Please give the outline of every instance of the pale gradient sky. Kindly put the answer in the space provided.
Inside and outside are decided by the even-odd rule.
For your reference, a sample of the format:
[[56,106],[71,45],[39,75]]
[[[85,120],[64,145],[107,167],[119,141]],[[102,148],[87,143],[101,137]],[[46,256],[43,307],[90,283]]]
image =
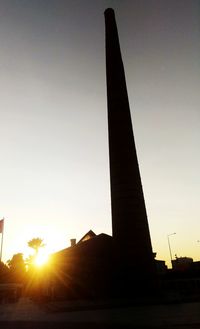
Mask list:
[[5,261],[15,253],[25,251],[28,239],[39,236],[44,239],[51,250],[58,250],[69,245],[69,238],[79,238],[92,228],[96,233],[106,232],[111,235],[111,220],[108,151],[104,33],[105,33],[103,12],[108,7],[114,8],[116,17],[126,75],[136,143],[145,197],[153,248],[157,253],[157,258],[169,261],[169,252],[167,242],[167,234],[177,232],[170,240],[173,255],[188,256],[200,260],[200,216],[199,196],[200,192],[200,153],[199,149],[200,133],[200,0],[125,0],[121,1],[13,0],[0,0],[0,148],[1,152],[0,189],[0,216],[5,218],[5,228],[3,257]]

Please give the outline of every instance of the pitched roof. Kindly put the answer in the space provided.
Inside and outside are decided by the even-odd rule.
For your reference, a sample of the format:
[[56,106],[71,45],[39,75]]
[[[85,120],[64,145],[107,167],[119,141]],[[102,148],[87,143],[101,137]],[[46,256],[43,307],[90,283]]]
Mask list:
[[78,244],[93,238],[97,235],[91,230],[89,230],[80,240],[78,243]]

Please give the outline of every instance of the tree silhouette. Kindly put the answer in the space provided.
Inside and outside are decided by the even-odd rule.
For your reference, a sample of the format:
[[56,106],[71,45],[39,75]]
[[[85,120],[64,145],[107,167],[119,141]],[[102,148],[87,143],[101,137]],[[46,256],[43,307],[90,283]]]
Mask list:
[[28,242],[28,246],[34,250],[35,251],[33,255],[28,255],[30,256],[26,259],[26,263],[29,271],[30,270],[33,271],[33,269],[35,266],[35,261],[37,258],[38,253],[41,247],[42,248],[46,245],[43,243],[43,239],[42,239],[38,237],[36,238],[34,238],[29,241]]
[[9,269],[7,265],[2,262],[0,262],[0,283],[3,283],[8,282],[9,278]]
[[25,278],[26,272],[26,268],[22,253],[17,253],[19,254],[14,254],[11,260],[8,260],[7,263],[10,271],[10,275],[11,281],[16,282],[23,282]]
[[43,244],[43,239],[36,237],[38,238],[34,238],[29,241],[28,242],[28,246],[34,250],[34,254],[29,256],[26,262],[28,268],[27,273],[28,277],[27,284],[27,292],[35,299],[39,299],[41,295],[41,282],[43,278],[43,274],[40,271],[35,264],[39,250],[45,246],[44,242]]
[[36,238],[31,239],[33,240],[28,241],[28,246],[33,249],[35,250],[35,255],[37,255],[40,248],[44,247],[46,245],[43,243],[43,239],[42,239],[38,237]]

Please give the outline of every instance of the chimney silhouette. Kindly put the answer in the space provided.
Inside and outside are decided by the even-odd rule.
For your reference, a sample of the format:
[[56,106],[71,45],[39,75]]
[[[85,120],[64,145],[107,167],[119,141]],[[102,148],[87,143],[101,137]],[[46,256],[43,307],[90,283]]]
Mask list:
[[132,275],[134,272],[134,277],[149,277],[149,275],[154,273],[154,268],[152,248],[143,192],[140,175],[133,132],[128,98],[124,68],[122,60],[114,10],[109,8],[105,10],[106,44],[106,65],[107,87],[108,128],[109,134],[109,149],[110,171],[111,198],[113,239],[114,243],[116,257],[123,268]]

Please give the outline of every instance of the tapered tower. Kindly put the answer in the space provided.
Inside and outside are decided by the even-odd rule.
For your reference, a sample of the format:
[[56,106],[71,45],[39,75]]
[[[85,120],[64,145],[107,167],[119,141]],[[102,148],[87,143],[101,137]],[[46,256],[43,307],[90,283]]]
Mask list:
[[106,64],[107,86],[108,127],[109,133],[110,182],[111,188],[112,224],[114,245],[117,258],[120,263],[130,273],[134,273],[134,276],[139,278],[149,276],[154,272],[153,256],[147,217],[136,151],[132,126],[125,76],[121,54],[115,17],[113,9],[108,8],[105,12],[106,40]]

